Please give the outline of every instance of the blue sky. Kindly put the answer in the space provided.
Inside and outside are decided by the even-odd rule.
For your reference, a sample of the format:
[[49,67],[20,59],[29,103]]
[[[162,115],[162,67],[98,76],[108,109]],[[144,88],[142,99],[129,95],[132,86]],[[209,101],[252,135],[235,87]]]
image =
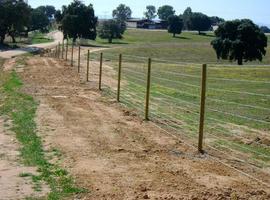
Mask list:
[[[145,9],[146,5],[154,5],[157,7],[167,4],[168,5],[172,5],[178,14],[182,13],[186,7],[190,6],[194,11],[202,12],[210,16],[219,16],[225,18],[226,20],[238,18],[248,18],[252,19],[255,23],[265,24],[270,26],[270,0],[82,0],[87,4],[92,3],[95,9],[96,15],[102,18],[111,16],[111,11],[121,3],[128,5],[132,9],[133,13],[133,17],[142,17]],[[62,5],[67,5],[73,0],[28,0],[29,4],[33,7],[46,4],[47,5],[53,5],[57,8],[61,8]]]

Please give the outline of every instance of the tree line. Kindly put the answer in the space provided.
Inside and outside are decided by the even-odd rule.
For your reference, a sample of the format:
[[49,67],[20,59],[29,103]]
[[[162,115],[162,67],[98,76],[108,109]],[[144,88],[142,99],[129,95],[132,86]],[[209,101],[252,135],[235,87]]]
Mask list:
[[[211,43],[216,53],[218,59],[236,60],[240,66],[245,61],[261,60],[266,53],[267,42],[267,38],[261,29],[250,20],[240,20],[226,21],[218,16],[210,17],[200,12],[193,12],[191,8],[187,8],[182,15],[175,15],[175,11],[172,6],[167,5],[163,6],[156,10],[155,6],[149,5],[144,13],[146,19],[153,20],[157,15],[160,19],[168,22],[168,32],[173,34],[174,36],[181,33],[183,28],[189,30],[197,30],[200,35],[202,31],[206,31],[210,29],[211,25],[218,25],[218,28],[215,32],[216,39],[214,39]],[[83,37],[89,39],[95,39],[96,37],[97,18],[94,14],[94,10],[92,5],[86,6],[79,0],[75,0],[67,7],[64,6],[57,20],[66,38],[73,38],[74,42],[78,37]],[[113,39],[122,39],[126,28],[126,21],[132,17],[132,10],[127,6],[121,3],[117,8],[112,11],[112,15],[113,19],[106,20],[98,25],[97,32],[100,38],[107,39],[110,44]],[[81,25],[85,26],[84,29]]]
[[[50,24],[56,22],[59,29],[64,33],[64,39],[70,39],[74,42],[79,38],[95,40],[98,34],[100,38],[107,39],[110,44],[113,39],[122,39],[126,28],[126,21],[132,17],[132,11],[128,6],[121,4],[112,11],[112,19],[98,23],[98,19],[95,15],[93,4],[85,5],[81,0],[74,0],[67,6],[63,6],[61,10],[57,10],[52,6],[43,6],[33,9],[22,0],[0,0],[0,42],[3,43],[6,35],[10,35],[15,43],[16,36],[23,34],[27,36],[29,31],[39,30],[43,32],[48,31]],[[168,5],[162,6],[156,10],[155,6],[149,5],[144,13],[146,19],[154,19],[157,15],[160,19],[168,22],[168,32],[174,35],[181,34],[183,29],[192,30],[197,30],[200,35],[202,31],[207,31],[214,24],[219,26],[215,33],[216,38],[211,43],[217,55],[217,59],[223,59],[236,60],[240,66],[244,61],[261,60],[266,53],[267,39],[262,29],[248,19],[227,21],[218,17],[209,17],[203,13],[193,12],[191,8],[187,8],[182,15],[176,15],[173,7]]]
[[3,44],[5,39],[6,35],[9,35],[14,43],[16,42],[16,37],[22,35],[27,37],[29,32],[32,31],[39,30],[43,32],[47,32],[49,28],[49,24],[54,17],[56,10],[54,6],[41,6],[35,9],[32,8],[22,0],[0,0],[0,44]]

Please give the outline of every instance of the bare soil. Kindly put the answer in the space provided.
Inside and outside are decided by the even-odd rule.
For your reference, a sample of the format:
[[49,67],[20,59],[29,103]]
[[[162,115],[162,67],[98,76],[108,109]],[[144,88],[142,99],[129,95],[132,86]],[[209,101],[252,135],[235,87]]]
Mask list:
[[46,185],[41,185],[41,191],[34,191],[34,185],[30,177],[21,177],[22,174],[32,174],[37,175],[37,169],[33,167],[25,167],[22,162],[20,158],[20,151],[19,153],[20,144],[16,141],[15,133],[9,130],[11,126],[11,122],[1,116],[0,121],[0,200],[11,200],[24,199],[28,197],[44,197],[49,190]]
[[[62,165],[75,177],[76,183],[80,186],[88,189],[89,193],[79,195],[73,198],[80,199],[193,199],[270,199],[270,189],[262,185],[212,159],[208,155],[201,156],[195,150],[181,142],[177,137],[173,137],[155,126],[150,122],[145,122],[129,110],[121,106],[113,100],[103,96],[97,89],[97,64],[91,66],[91,82],[86,83],[84,74],[78,75],[76,68],[70,67],[68,63],[50,58],[33,57],[28,60],[27,65],[20,74],[25,84],[24,90],[35,97],[40,104],[36,119],[40,136],[44,139],[44,148],[58,148],[63,154]],[[111,81],[108,77],[104,76],[104,81]],[[83,64],[83,73],[86,68]]]

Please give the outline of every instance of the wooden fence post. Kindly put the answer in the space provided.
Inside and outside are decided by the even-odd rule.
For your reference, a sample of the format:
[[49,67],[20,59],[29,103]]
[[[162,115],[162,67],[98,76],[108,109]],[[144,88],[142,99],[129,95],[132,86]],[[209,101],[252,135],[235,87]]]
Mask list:
[[206,90],[206,86],[207,72],[207,65],[205,64],[204,63],[202,67],[201,88],[201,97],[200,114],[200,118],[199,131],[199,135],[198,150],[200,153],[204,153],[203,148],[203,141],[204,127],[205,109]]
[[87,70],[86,77],[86,81],[89,82],[89,66],[90,54],[90,50],[88,50],[87,59]]
[[57,58],[57,56],[58,46],[56,45],[55,49],[55,53],[54,57]]
[[145,120],[149,121],[149,108],[150,92],[151,76],[151,65],[152,61],[150,57],[148,60],[148,67],[147,80],[146,95],[145,110]]
[[72,42],[72,46],[71,57],[71,67],[73,67],[73,61],[74,47],[74,42]]
[[64,44],[64,40],[63,38],[62,45],[62,53],[61,58],[64,59],[64,50],[65,52]]
[[102,75],[102,71],[103,59],[103,53],[100,53],[100,66],[99,79],[99,90],[101,90]]
[[61,51],[61,46],[59,41],[58,46],[58,56],[57,54],[58,58],[59,59],[60,59]]
[[68,39],[66,42],[66,52],[65,59],[67,62],[68,52]]
[[79,44],[78,51],[78,73],[80,73],[80,60],[81,48]]
[[119,55],[119,60],[118,75],[118,80],[117,95],[117,101],[120,102],[120,93],[121,79],[121,75],[122,61],[122,54]]

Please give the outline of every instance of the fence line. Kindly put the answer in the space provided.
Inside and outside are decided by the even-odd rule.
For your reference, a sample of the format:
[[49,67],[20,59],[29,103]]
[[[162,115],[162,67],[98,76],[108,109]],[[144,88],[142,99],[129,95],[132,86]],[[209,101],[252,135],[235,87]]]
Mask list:
[[[158,61],[170,64],[174,64],[189,65],[195,65],[193,66],[188,66],[190,67],[194,67],[201,68],[201,65],[197,63],[189,62],[183,62],[171,60],[168,60],[156,58],[155,59],[153,56],[152,61]],[[213,69],[218,69],[226,67],[226,68],[230,67],[232,68],[239,67],[239,65],[235,64],[229,64],[223,63],[225,64],[219,64],[212,62],[206,62],[208,63],[210,68]],[[245,69],[255,67],[259,68],[264,69],[268,67],[270,67],[270,65],[264,64],[256,64],[258,65],[252,64],[248,64],[250,65],[244,65],[240,67],[242,68],[236,68],[239,69]],[[138,59],[144,59],[146,60],[150,57],[141,56],[137,56],[125,54],[125,57],[129,58],[127,57]],[[117,57],[118,55],[118,54],[106,51],[106,55],[111,55]],[[218,67],[219,68],[214,68],[214,67]]]
[[[244,128],[230,121],[226,121],[207,116],[206,118],[212,121],[219,122],[214,126],[210,127],[206,126],[205,130],[203,126],[205,122],[201,119],[200,123],[198,119],[195,119],[195,116],[201,116],[205,113],[204,109],[202,110],[203,103],[199,105],[190,101],[181,99],[177,97],[168,94],[164,91],[172,91],[179,95],[183,94],[197,99],[203,101],[216,102],[261,110],[264,111],[270,111],[270,109],[262,106],[252,105],[208,97],[202,96],[203,90],[199,96],[199,90],[203,84],[197,85],[178,80],[173,80],[162,75],[173,75],[177,77],[182,77],[195,78],[202,81],[203,76],[184,73],[180,73],[173,71],[166,71],[155,67],[152,74],[148,67],[148,75],[146,74],[147,68],[145,65],[140,67],[136,66],[129,67],[125,67],[127,64],[123,58],[145,58],[145,64],[147,58],[151,65],[150,58],[134,56],[122,55],[119,57],[117,95],[112,94],[110,83],[103,83],[109,95],[113,98],[117,98],[122,104],[131,106],[136,111],[140,111],[141,114],[145,114],[145,119],[152,118],[157,124],[150,122],[168,133],[170,132],[165,129],[169,128],[186,137],[193,143],[187,145],[195,149],[194,141],[198,136],[198,125],[200,124],[200,137],[198,147],[199,152],[203,152],[203,145],[207,148],[223,154],[237,161],[240,161],[258,170],[262,170],[250,159],[246,161],[233,156],[228,153],[223,151],[224,150],[236,155],[240,156],[249,153],[248,157],[254,155],[259,156],[254,160],[262,165],[266,162],[259,158],[270,158],[266,151],[261,152],[260,150],[253,149],[234,142],[229,137],[235,138],[248,139],[238,134],[234,135],[231,130],[227,131],[217,128],[218,127],[224,128],[223,125],[229,124],[240,129]],[[239,118],[248,121],[270,125],[270,122],[260,119],[245,116],[216,109],[206,107],[206,112],[213,112],[228,116]],[[270,95],[261,93],[223,89],[211,87],[207,87],[207,90],[220,92],[228,94],[233,94],[248,95],[256,97],[262,97],[268,99]],[[263,81],[212,77],[205,77],[205,80],[224,81],[239,83],[248,83],[269,84],[269,81]],[[208,155],[226,166],[239,172],[244,175],[265,185],[269,184],[247,173],[217,159],[215,155]],[[230,144],[217,144],[222,150],[220,150],[205,141],[205,137],[202,133],[206,132],[210,139],[215,139],[223,141],[229,141]],[[101,90],[102,74],[103,54],[100,55],[99,86]],[[186,86],[192,88],[199,89],[194,94],[182,90],[181,86]],[[55,54],[55,58],[60,59],[61,48],[56,46]],[[164,83],[172,83],[181,87],[174,88],[165,85]],[[122,79],[118,77],[122,73],[123,79],[127,80],[127,84],[120,84]],[[266,145],[253,141],[260,147],[268,149]],[[80,72],[80,53],[79,51],[78,62],[78,72]],[[72,44],[71,61],[71,65],[73,65],[73,46]],[[178,111],[180,110],[186,112],[192,116],[190,117]],[[195,108],[201,108],[201,113],[192,110]],[[187,67],[195,67],[201,69],[201,66],[184,66]],[[153,61],[167,61],[158,59],[153,59]],[[123,63],[123,68],[120,64],[120,58]],[[151,91],[151,85],[156,89]],[[62,45],[62,56],[64,49]],[[156,80],[163,81],[157,83]],[[189,142],[181,141],[185,144]],[[156,97],[161,95],[163,98]],[[176,62],[178,65],[182,62]],[[216,69],[211,66],[210,69]],[[253,133],[258,130],[252,130]],[[195,64],[193,63],[184,63],[187,64]],[[161,91],[157,90],[161,87]],[[143,108],[144,102],[146,106]],[[181,106],[183,102],[185,106]],[[67,47],[66,56],[68,51]],[[120,92],[122,86],[122,91]]]
[[[270,81],[255,81],[251,80],[237,79],[224,78],[216,77],[209,77],[206,79],[211,80],[221,81],[238,82],[255,83],[266,84],[270,84]],[[188,77],[199,79],[201,79],[201,76],[197,75],[192,75],[184,73],[180,73],[175,71],[170,71],[160,70],[159,68],[159,72],[161,72],[165,74],[175,75],[179,76]]]

